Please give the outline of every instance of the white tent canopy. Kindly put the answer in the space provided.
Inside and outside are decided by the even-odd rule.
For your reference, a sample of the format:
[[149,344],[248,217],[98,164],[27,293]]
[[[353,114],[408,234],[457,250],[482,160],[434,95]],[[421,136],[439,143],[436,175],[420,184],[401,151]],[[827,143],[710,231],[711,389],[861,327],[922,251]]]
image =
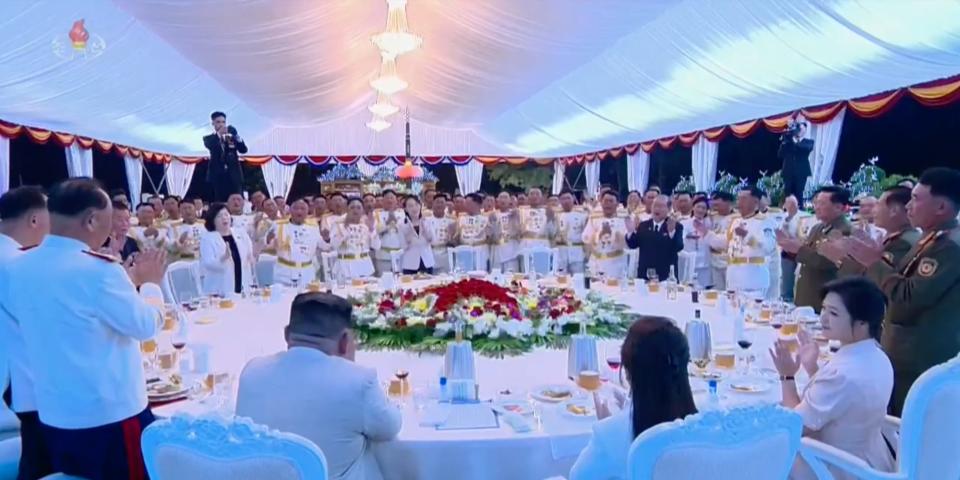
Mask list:
[[[542,157],[570,155],[731,123],[896,88],[960,73],[960,2],[948,0],[903,1],[899,0],[648,0],[408,0],[407,13],[410,29],[424,38],[422,48],[399,59],[398,72],[411,86],[392,100],[411,112],[413,151],[418,155],[517,155]],[[205,153],[200,137],[209,131],[209,112],[223,109],[251,147],[251,154],[396,155],[404,152],[401,114],[389,118],[393,126],[378,134],[365,127],[374,95],[368,83],[378,73],[380,57],[369,37],[384,28],[387,2],[346,0],[101,0],[67,1],[7,0],[0,3],[0,120],[83,135],[154,151],[185,155]],[[74,21],[82,18],[92,37],[101,37],[106,46],[101,56],[68,60],[54,54],[55,39],[64,39]]]

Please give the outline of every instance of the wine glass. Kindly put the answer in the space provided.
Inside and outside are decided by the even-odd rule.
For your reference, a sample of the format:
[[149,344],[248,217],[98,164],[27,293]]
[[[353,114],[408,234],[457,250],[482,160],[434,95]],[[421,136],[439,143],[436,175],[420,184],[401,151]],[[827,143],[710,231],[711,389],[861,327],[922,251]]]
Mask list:
[[612,352],[606,356],[606,362],[612,373],[612,377],[615,377],[618,381],[619,384],[622,384],[621,361],[621,357],[619,352]]
[[744,366],[742,374],[748,375],[750,371],[751,365],[753,358],[750,353],[750,349],[753,343],[749,338],[744,335],[737,340],[737,344],[740,348],[743,354],[742,357]]
[[655,268],[648,268],[646,271],[646,277],[649,283],[656,283],[660,280],[659,279],[657,272]]

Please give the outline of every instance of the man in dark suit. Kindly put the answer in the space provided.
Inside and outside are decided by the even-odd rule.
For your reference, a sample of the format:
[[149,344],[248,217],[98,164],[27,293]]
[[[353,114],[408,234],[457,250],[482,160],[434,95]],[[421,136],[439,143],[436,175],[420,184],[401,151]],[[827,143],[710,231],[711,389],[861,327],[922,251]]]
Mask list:
[[215,133],[203,137],[205,147],[209,150],[209,159],[206,180],[212,185],[215,202],[225,202],[232,193],[240,193],[243,177],[239,161],[238,154],[245,154],[248,150],[243,140],[239,137],[236,129],[226,124],[226,114],[218,111],[211,114],[211,118]]
[[807,179],[812,174],[809,159],[810,153],[814,146],[814,140],[804,138],[807,127],[806,122],[791,121],[790,125],[797,125],[783,135],[778,153],[778,158],[782,159],[782,175],[784,187],[784,198],[793,194],[799,201],[802,208],[804,196],[803,195]]
[[683,249],[683,226],[670,214],[670,198],[665,195],[660,195],[652,201],[651,210],[652,218],[642,222],[635,226],[629,224],[633,222],[628,218],[627,231],[633,231],[626,238],[626,242],[629,248],[637,248],[639,252],[639,276],[645,277],[647,269],[652,268],[656,270],[659,279],[664,280],[668,278],[671,265],[676,270],[678,259],[678,252]]

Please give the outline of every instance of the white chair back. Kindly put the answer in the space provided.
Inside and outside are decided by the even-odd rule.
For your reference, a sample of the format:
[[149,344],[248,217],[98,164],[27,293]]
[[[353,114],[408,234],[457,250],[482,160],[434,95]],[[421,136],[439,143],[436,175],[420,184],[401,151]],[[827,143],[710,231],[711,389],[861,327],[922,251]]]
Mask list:
[[478,265],[476,248],[472,246],[456,246],[458,247],[448,248],[448,263],[450,272],[454,272],[458,271],[465,272],[475,271],[480,269]]
[[186,303],[202,295],[202,291],[196,261],[176,261],[169,265],[165,273],[162,288],[166,301],[177,304]]
[[522,264],[524,273],[533,271],[541,275],[551,275],[556,273],[558,253],[556,248],[542,247],[534,247],[526,249],[521,252]]
[[258,286],[263,287],[269,286],[275,284],[274,277],[275,267],[278,259],[272,255],[261,254],[258,259],[255,270],[256,282]]
[[932,368],[920,376],[911,388],[905,401],[900,432],[900,441],[898,461],[900,470],[907,478],[919,480],[950,479],[960,478],[960,384],[960,355],[949,361]]
[[682,251],[678,253],[678,283],[685,284],[696,283],[696,268],[697,252],[689,251]]
[[154,480],[175,480],[193,478],[224,478],[248,480],[327,480],[327,467],[325,457],[316,445],[301,436],[271,430],[244,417],[229,419],[211,416],[197,418],[185,415],[177,415],[171,418],[155,422],[143,431],[141,442],[145,465],[150,478]]
[[337,260],[337,252],[321,252],[321,271],[324,281],[331,282],[335,280],[335,268]]
[[625,265],[626,270],[623,275],[627,278],[636,278],[642,272],[638,272],[639,264],[639,249],[627,249],[626,251],[627,261]]
[[711,411],[690,416],[685,419],[655,426],[642,433],[633,441],[628,458],[628,478],[632,480],[703,479],[717,480],[764,479],[786,479],[799,446],[802,430],[802,421],[798,414],[778,406],[765,405],[739,408],[723,411]]

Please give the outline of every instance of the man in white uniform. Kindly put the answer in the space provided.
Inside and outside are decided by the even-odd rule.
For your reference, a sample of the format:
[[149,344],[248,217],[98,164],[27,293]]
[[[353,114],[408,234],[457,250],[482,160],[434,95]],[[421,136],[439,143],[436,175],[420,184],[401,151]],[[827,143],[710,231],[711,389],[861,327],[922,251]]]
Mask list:
[[[733,205],[735,198],[730,194],[726,192],[714,192],[712,196],[712,205],[715,212],[711,217],[712,231],[716,236],[725,236],[730,226],[732,219],[739,218],[739,214],[733,212]],[[711,246],[711,264],[713,287],[718,290],[724,290],[726,286],[727,252],[726,248],[715,248]]]
[[434,273],[439,274],[449,272],[448,263],[448,248],[456,233],[456,223],[454,219],[447,216],[446,211],[447,195],[442,193],[437,193],[432,197],[431,204],[431,215],[424,216],[422,220],[426,229],[430,232],[431,246],[434,256],[435,262]]
[[576,206],[576,199],[572,192],[564,191],[559,198],[561,210],[557,215],[556,245],[559,253],[558,264],[558,270],[562,270],[568,273],[583,273],[585,260],[583,234],[589,215],[585,209]]
[[318,225],[312,225],[305,223],[310,209],[307,204],[302,198],[294,201],[290,205],[290,217],[289,222],[278,222],[272,231],[267,236],[267,241],[276,247],[277,255],[277,263],[275,269],[275,280],[285,285],[302,286],[316,279],[318,259],[324,244]]
[[609,278],[620,278],[626,268],[627,258],[625,253],[626,245],[625,239],[627,230],[624,218],[618,215],[619,200],[615,192],[609,191],[604,193],[600,200],[602,211],[601,215],[591,217],[582,233],[582,239],[590,255],[589,266],[591,275],[603,275]]
[[519,272],[518,252],[519,253],[520,222],[519,209],[512,207],[510,194],[502,191],[496,198],[497,211],[493,216],[494,220],[495,240],[492,249],[493,258],[492,263],[494,268],[499,268],[504,272]]
[[521,232],[520,248],[519,252],[522,256],[523,252],[533,248],[551,248],[551,240],[556,233],[555,212],[551,209],[545,208],[542,191],[538,188],[530,188],[527,193],[527,207],[519,208]]
[[108,196],[92,178],[72,178],[52,187],[48,201],[52,230],[40,246],[32,249],[0,271],[0,305],[19,326],[25,348],[28,368],[33,375],[35,400],[54,471],[91,480],[146,478],[139,441],[142,430],[155,419],[148,407],[139,342],[157,335],[162,318],[158,309],[146,303],[141,295],[163,302],[159,286],[167,259],[165,250],[144,251],[126,269],[113,258],[96,252],[111,232],[112,208]]
[[182,220],[177,224],[170,227],[169,226],[167,244],[170,249],[170,253],[173,258],[186,261],[192,261],[197,260],[198,254],[200,237],[205,231],[203,223],[198,220],[196,210],[192,201],[186,200],[181,201],[179,210]]
[[474,247],[475,255],[475,263],[474,268],[480,270],[487,270],[489,258],[489,245],[494,236],[494,226],[490,220],[490,216],[481,214],[480,210],[482,201],[480,195],[474,193],[466,196],[464,202],[465,214],[457,218],[457,241],[459,245]]
[[161,249],[165,248],[167,237],[167,228],[160,225],[156,219],[156,213],[153,206],[149,203],[143,202],[137,208],[137,225],[131,227],[132,235],[137,242],[141,251]]
[[[792,237],[804,240],[811,227],[818,221],[812,215],[799,209],[799,202],[795,196],[789,195],[784,202],[785,217],[780,228]],[[797,266],[796,255],[781,250],[781,262],[780,295],[783,300],[789,302],[793,302]]]
[[377,273],[381,275],[385,272],[393,272],[392,256],[401,252],[403,240],[399,230],[400,225],[406,224],[406,215],[399,207],[396,193],[388,189],[383,191],[382,198],[383,209],[374,211],[373,215],[376,232],[380,239],[380,247],[375,250],[375,265]]
[[760,200],[763,194],[761,190],[753,185],[740,190],[737,200],[737,206],[740,216],[732,221],[725,234],[721,235],[710,232],[707,238],[712,248],[726,248],[728,260],[726,276],[726,288],[746,295],[752,298],[764,298],[770,280],[767,264],[768,258],[777,246],[773,229],[766,217],[759,213]]
[[858,228],[864,230],[875,242],[882,242],[888,233],[885,230],[875,224],[875,211],[878,200],[872,195],[867,195],[860,198],[858,203],[859,205],[857,219],[854,223],[854,228]]
[[346,216],[343,222],[336,224],[331,232],[331,243],[334,250],[338,253],[337,268],[346,278],[357,278],[374,275],[374,268],[370,256],[370,251],[380,249],[380,238],[377,234],[374,225],[374,220],[369,216],[365,217],[363,203],[359,198],[351,198],[348,203]]
[[[21,452],[19,464],[19,478],[36,479],[54,473],[47,445],[42,438],[41,426],[33,393],[33,379],[29,369],[21,333],[17,322],[6,313],[6,309],[0,303],[0,361],[0,389],[4,389],[3,398],[5,403],[16,415],[20,422],[20,436]],[[22,186],[6,192],[0,199],[0,271],[20,257],[21,253],[38,245],[49,231],[49,216],[46,205],[46,197],[38,186]]]
[[246,203],[242,195],[235,193],[229,196],[226,205],[232,219],[232,226],[247,232],[252,242],[255,236],[254,216],[252,214],[245,212],[245,207]]

